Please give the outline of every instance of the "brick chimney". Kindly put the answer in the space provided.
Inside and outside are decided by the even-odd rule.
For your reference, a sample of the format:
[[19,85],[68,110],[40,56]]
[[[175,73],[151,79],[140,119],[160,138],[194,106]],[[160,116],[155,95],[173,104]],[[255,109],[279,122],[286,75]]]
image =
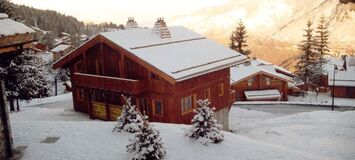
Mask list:
[[154,25],[153,30],[153,32],[159,35],[161,39],[167,38],[171,38],[171,35],[169,30],[166,24],[166,23],[163,18],[158,18]]
[[138,24],[137,23],[134,19],[134,17],[129,17],[127,22],[125,26],[125,29],[129,29],[138,28]]

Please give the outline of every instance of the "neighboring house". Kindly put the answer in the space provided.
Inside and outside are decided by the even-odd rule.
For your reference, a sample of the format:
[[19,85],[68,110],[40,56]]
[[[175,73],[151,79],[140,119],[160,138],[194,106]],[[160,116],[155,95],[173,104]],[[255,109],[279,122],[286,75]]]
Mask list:
[[[251,61],[241,65],[235,66],[230,68],[231,80],[230,78],[231,84],[231,90],[235,91],[236,97],[235,101],[242,101],[249,100],[247,101],[266,100],[280,100],[287,101],[288,89],[288,83],[293,82],[292,77],[277,72],[277,67],[278,69],[282,68],[271,64],[262,64]],[[283,72],[286,72],[288,70],[283,69]]]
[[32,29],[21,23],[8,18],[7,14],[1,13],[0,14],[0,54],[4,53],[17,52],[21,52],[25,49],[31,48],[33,47],[33,43],[32,42],[36,41],[35,35],[35,31]]
[[101,33],[53,64],[53,68],[69,68],[70,72],[73,92],[74,110],[90,114],[90,118],[97,118],[105,120],[115,120],[120,114],[123,103],[121,95],[132,96],[133,102],[141,112],[147,114],[150,121],[157,122],[177,123],[190,124],[194,115],[193,110],[197,107],[196,100],[208,98],[211,102],[211,106],[216,107],[215,116],[219,122],[223,124],[224,129],[228,129],[228,116],[233,96],[230,91],[230,72],[229,67],[240,63],[246,60],[245,56],[216,43],[184,27],[167,27],[163,19],[158,19],[153,28],[137,28]]
[[[8,15],[4,14],[5,13],[0,13],[0,59],[7,59],[11,60],[12,57],[16,54],[20,54],[26,49],[32,48],[33,44],[31,43],[35,41],[35,31],[32,29],[21,23],[8,18]],[[12,156],[12,142],[10,125],[8,115],[7,107],[5,102],[4,93],[4,89],[3,82],[0,82],[0,159],[4,159],[8,158]],[[8,66],[9,64],[1,64],[0,68]],[[6,65],[2,67],[1,65]]]
[[[328,83],[332,94],[333,95],[336,97],[353,98],[355,98],[355,71],[336,71],[333,79],[333,73],[329,74],[329,79]],[[333,90],[333,86],[334,88],[334,93]],[[334,80],[335,78],[335,82]]]
[[68,53],[74,49],[74,47],[68,44],[61,44],[57,46],[50,51],[53,53],[53,61],[57,61],[58,60],[62,57],[66,55]]

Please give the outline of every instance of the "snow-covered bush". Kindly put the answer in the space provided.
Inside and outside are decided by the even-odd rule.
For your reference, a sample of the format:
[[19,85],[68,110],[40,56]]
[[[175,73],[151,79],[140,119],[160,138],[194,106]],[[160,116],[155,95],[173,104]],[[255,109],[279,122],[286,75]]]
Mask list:
[[130,139],[130,143],[127,147],[127,152],[131,153],[130,160],[158,160],[163,159],[166,153],[166,151],[163,145],[162,140],[160,136],[158,131],[151,127],[149,123],[146,123],[140,131],[136,133],[136,134],[133,139]]
[[124,99],[126,103],[123,107],[121,115],[117,119],[118,124],[115,126],[114,131],[122,132],[127,132],[134,133],[140,131],[143,127],[143,123],[144,121],[142,115],[136,110],[136,106],[131,104],[131,98],[130,98],[123,96]]
[[207,98],[204,100],[198,100],[197,102],[200,107],[193,111],[197,114],[193,117],[192,122],[192,127],[187,131],[186,136],[190,138],[191,140],[200,142],[201,143],[205,145],[209,143],[218,143],[222,141],[223,141],[224,137],[220,129],[220,125],[217,124],[217,122],[214,117],[213,118],[215,108],[211,108],[209,107],[210,103]]

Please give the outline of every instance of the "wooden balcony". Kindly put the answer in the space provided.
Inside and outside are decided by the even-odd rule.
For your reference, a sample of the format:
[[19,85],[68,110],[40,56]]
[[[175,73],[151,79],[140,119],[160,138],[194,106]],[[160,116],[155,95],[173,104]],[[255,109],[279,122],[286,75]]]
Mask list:
[[142,92],[142,85],[141,81],[137,80],[113,77],[96,75],[80,73],[74,73],[73,80],[74,84],[76,85],[84,87],[111,91],[123,93],[134,94],[136,95]]

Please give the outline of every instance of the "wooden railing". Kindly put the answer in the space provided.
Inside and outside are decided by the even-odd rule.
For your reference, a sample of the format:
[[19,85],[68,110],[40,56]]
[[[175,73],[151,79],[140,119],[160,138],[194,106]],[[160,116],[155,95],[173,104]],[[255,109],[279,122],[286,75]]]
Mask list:
[[113,77],[96,75],[80,73],[74,73],[74,77],[73,75],[75,85],[76,85],[89,88],[99,89],[104,90],[113,91],[131,94],[138,94],[142,92],[143,90],[143,86],[141,82],[142,81],[136,80]]

